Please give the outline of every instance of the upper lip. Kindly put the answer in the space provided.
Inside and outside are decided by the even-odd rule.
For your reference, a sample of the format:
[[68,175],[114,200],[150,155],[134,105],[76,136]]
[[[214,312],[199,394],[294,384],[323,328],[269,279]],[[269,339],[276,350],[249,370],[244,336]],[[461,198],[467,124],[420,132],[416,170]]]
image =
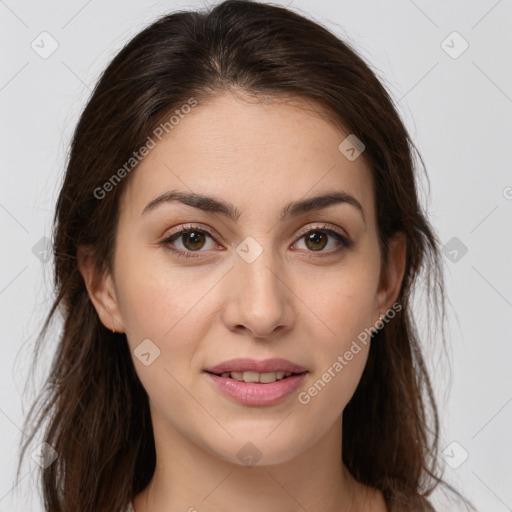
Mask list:
[[305,368],[298,364],[288,360],[280,358],[275,358],[263,360],[258,360],[247,358],[238,358],[225,361],[215,366],[206,368],[205,371],[218,374],[228,372],[240,372],[251,371],[261,373],[280,371],[299,373],[307,371]]

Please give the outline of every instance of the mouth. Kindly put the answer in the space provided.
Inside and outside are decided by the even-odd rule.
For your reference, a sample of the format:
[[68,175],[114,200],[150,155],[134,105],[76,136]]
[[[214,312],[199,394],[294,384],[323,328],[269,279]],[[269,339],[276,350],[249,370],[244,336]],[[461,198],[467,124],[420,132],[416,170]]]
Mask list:
[[276,358],[264,360],[258,360],[247,358],[237,358],[203,370],[217,390],[234,401],[249,406],[266,406],[276,404],[293,394],[303,382],[309,371],[300,365],[283,358]]
[[271,383],[287,379],[295,375],[300,375],[308,372],[306,371],[298,371],[296,372],[280,370],[279,371],[265,372],[262,373],[253,371],[237,371],[221,372],[217,373],[209,371],[205,371],[211,374],[241,382],[252,383],[270,384]]

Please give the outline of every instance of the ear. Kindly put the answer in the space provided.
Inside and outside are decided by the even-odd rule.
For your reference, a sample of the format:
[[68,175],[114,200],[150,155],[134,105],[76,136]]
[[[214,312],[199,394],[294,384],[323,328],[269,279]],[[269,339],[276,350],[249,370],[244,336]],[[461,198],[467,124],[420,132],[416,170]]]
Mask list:
[[90,298],[103,325],[111,331],[124,332],[124,328],[121,314],[119,308],[112,277],[108,271],[102,270],[95,257],[93,248],[89,245],[83,245],[78,247],[77,256],[79,269],[83,278]]
[[399,294],[405,270],[406,254],[406,237],[404,232],[399,232],[388,240],[388,264],[386,269],[381,272],[377,296],[377,310],[375,314],[377,319],[380,314],[385,315],[395,302]]

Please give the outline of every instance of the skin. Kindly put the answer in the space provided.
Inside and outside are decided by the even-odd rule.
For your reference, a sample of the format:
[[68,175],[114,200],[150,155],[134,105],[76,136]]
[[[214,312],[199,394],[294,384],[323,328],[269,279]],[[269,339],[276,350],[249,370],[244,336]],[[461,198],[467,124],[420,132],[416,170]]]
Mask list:
[[[306,391],[344,353],[363,330],[372,326],[396,301],[404,271],[405,238],[400,234],[390,241],[388,269],[382,268],[378,244],[372,175],[362,156],[350,162],[337,148],[347,135],[302,100],[264,102],[224,92],[212,100],[195,107],[148,155],[130,177],[120,201],[120,214],[112,273],[97,271],[92,259],[80,251],[80,269],[103,325],[126,334],[137,373],[149,396],[157,457],[156,472],[148,487],[133,499],[136,512],[202,511],[343,511],[382,512],[387,510],[381,492],[356,482],[342,464],[342,412],[355,391],[368,358],[369,343],[305,406],[293,394],[272,406],[247,406],[234,401],[217,390],[203,369],[235,357],[269,358],[282,357],[306,367],[309,373],[298,391]],[[151,200],[169,190],[201,193],[232,203],[242,212],[237,221],[178,203],[164,203],[143,216],[142,211]],[[278,217],[285,203],[340,189],[356,198],[364,208],[365,218],[348,202],[280,221]],[[179,258],[159,242],[190,222],[213,232],[198,242],[182,236],[173,241],[175,250],[194,251],[197,258]],[[308,246],[304,233],[323,227],[326,222],[353,240],[354,246],[344,249],[332,235]],[[146,367],[132,352],[147,338],[160,349],[160,356]],[[249,264],[235,250],[248,237],[254,238],[263,250],[260,256]],[[250,441],[262,455],[256,465],[248,468],[236,455]]]

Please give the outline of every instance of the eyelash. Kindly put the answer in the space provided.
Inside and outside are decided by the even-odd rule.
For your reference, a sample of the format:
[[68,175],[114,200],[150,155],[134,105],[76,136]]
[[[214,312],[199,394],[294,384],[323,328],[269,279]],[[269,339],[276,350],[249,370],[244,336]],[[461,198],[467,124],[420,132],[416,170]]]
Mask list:
[[[208,230],[196,225],[188,225],[179,231],[174,233],[160,242],[160,244],[173,253],[182,258],[195,258],[202,257],[193,253],[205,252],[200,250],[196,251],[189,251],[177,250],[170,247],[170,244],[184,234],[192,232],[200,232],[206,234],[214,239],[213,234]],[[315,232],[321,232],[332,236],[341,243],[342,248],[326,254],[329,255],[337,254],[340,250],[351,248],[354,244],[352,240],[338,232],[327,228],[328,225],[323,225],[306,231],[300,235],[297,241],[301,239],[310,233]],[[311,257],[324,257],[322,256],[308,256]],[[317,252],[315,251],[307,251],[310,252]]]

